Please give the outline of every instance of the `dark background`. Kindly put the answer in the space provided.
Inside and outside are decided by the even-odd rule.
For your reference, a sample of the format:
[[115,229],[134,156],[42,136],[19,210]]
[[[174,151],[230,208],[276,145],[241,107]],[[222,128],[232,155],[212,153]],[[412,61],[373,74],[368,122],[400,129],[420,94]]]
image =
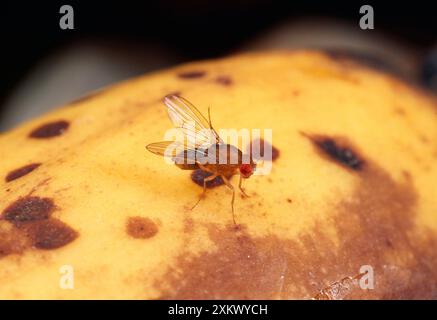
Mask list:
[[[375,29],[409,48],[414,48],[423,60],[421,73],[424,86],[436,66],[429,63],[429,53],[436,43],[437,19],[437,9],[433,8],[432,1],[413,1],[406,3],[398,1],[347,1],[342,2],[328,1],[287,1],[275,2],[259,0],[248,1],[242,0],[203,1],[199,0],[173,1],[172,0],[131,2],[125,1],[4,1],[0,3],[1,52],[0,117],[2,105],[26,75],[41,59],[65,45],[82,39],[115,39],[137,44],[158,45],[177,57],[178,62],[222,56],[231,53],[247,41],[256,37],[278,23],[304,17],[327,17],[357,25],[360,17],[359,12],[360,5],[371,4],[375,11]],[[62,4],[73,5],[75,16],[75,30],[60,30],[59,25],[59,9]]]

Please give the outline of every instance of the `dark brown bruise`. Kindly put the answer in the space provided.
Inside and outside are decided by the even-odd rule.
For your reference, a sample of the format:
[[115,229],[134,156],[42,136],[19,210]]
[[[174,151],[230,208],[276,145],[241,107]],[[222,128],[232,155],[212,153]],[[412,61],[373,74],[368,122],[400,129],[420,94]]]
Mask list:
[[36,223],[25,224],[19,227],[26,231],[27,235],[30,239],[32,244],[35,248],[47,250],[60,248],[66,245],[76,239],[78,235],[78,233],[66,224],[59,220],[54,218],[49,219],[35,222]]
[[25,222],[41,220],[49,218],[55,208],[54,204],[52,200],[48,198],[32,197],[26,197],[18,200],[13,203],[5,209],[0,217],[16,225],[21,222]]
[[74,240],[78,237],[78,233],[65,223],[55,218],[51,217],[53,211],[56,208],[52,199],[29,196],[24,198],[19,199],[5,208],[0,216],[0,258],[10,254],[20,254],[30,248],[45,249],[43,250],[55,249],[66,245]]
[[280,154],[279,149],[278,149],[269,143],[269,142],[262,139],[255,139],[257,140],[253,140],[249,146],[247,146],[247,152],[249,152],[254,160],[259,160],[259,159],[264,157],[265,155],[265,146],[266,146],[272,150],[271,160],[274,161],[278,158]]
[[224,86],[229,86],[233,84],[233,81],[231,77],[224,75],[220,76],[219,76],[214,80],[219,84],[220,84]]
[[182,92],[180,91],[173,91],[169,93],[166,95],[168,96],[172,95],[181,96]]
[[69,126],[69,122],[64,120],[59,120],[61,121],[58,121],[47,123],[38,127],[32,131],[29,135],[30,138],[42,139],[55,137],[61,135],[67,130]]
[[[194,170],[191,174],[191,178],[193,182],[203,187],[203,183],[204,179],[212,175],[212,173],[207,172],[200,169],[196,169],[198,170]],[[206,182],[206,187],[208,188],[212,188],[217,187],[224,184],[224,183],[223,179],[219,176],[211,180]]]
[[30,243],[26,236],[24,232],[8,225],[3,221],[0,220],[0,259],[8,255],[13,254],[21,254],[28,246],[29,248]]
[[302,135],[310,139],[313,143],[323,155],[334,161],[339,164],[353,170],[361,170],[364,165],[364,161],[353,148],[350,147],[348,142],[343,138],[336,138],[320,135],[310,135],[302,132]]
[[182,79],[195,79],[204,77],[206,74],[206,72],[204,71],[198,70],[194,70],[192,71],[187,71],[178,73],[177,76]]
[[[244,226],[239,229],[213,224],[197,227],[206,229],[214,248],[199,254],[191,254],[188,244],[180,253],[175,262],[163,277],[156,280],[155,285],[161,293],[160,298],[173,299],[238,299],[303,298],[354,299],[358,298],[377,299],[437,299],[437,249],[437,236],[428,228],[415,226],[417,194],[412,180],[404,179],[396,181],[382,168],[366,157],[366,166],[357,173],[358,181],[350,197],[338,199],[338,203],[333,207],[328,220],[321,211],[321,218],[315,222],[314,226],[292,239],[280,238],[274,235],[254,236]],[[375,290],[363,290],[346,279],[355,278],[363,264],[373,266],[375,277]],[[324,230],[333,226],[336,230],[337,237],[333,243],[332,234]],[[350,149],[357,149],[349,144]]]
[[28,174],[37,168],[42,164],[40,163],[32,163],[19,168],[12,171],[7,174],[5,178],[5,181],[8,182],[12,181],[21,177]]
[[134,238],[139,239],[146,239],[150,238],[154,236],[158,233],[159,229],[155,222],[148,218],[144,217],[129,217],[127,221],[126,230],[127,234]]

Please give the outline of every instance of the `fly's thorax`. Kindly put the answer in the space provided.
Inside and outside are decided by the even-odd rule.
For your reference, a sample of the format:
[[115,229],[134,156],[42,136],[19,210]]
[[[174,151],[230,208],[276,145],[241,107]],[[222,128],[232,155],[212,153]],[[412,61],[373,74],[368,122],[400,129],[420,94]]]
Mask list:
[[205,169],[211,172],[226,176],[231,176],[237,173],[241,162],[242,156],[242,152],[237,148],[231,145],[225,144],[217,144],[210,146],[206,149],[207,159],[202,165]]
[[208,148],[208,164],[225,165],[238,165],[242,163],[242,153],[239,149],[232,145],[228,144],[215,144]]

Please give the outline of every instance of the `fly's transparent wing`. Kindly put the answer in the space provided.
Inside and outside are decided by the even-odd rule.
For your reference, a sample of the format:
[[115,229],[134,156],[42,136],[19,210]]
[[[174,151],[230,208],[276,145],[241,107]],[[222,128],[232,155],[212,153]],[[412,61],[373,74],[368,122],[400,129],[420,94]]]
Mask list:
[[160,142],[152,143],[146,146],[146,149],[151,152],[158,155],[163,156],[172,157],[176,156],[179,152],[183,150],[183,145],[180,143],[176,141],[164,141]]
[[147,150],[155,154],[166,157],[170,157],[175,163],[180,164],[193,164],[198,162],[207,156],[206,150],[197,149],[189,148],[184,144],[180,142],[176,141],[164,141],[160,142],[152,143],[146,146]]
[[207,120],[197,108],[184,98],[176,95],[169,95],[164,98],[164,103],[167,107],[167,111],[171,120],[176,128],[179,128],[184,134],[189,144],[197,147],[202,146],[204,147],[216,143],[223,143],[223,142]]

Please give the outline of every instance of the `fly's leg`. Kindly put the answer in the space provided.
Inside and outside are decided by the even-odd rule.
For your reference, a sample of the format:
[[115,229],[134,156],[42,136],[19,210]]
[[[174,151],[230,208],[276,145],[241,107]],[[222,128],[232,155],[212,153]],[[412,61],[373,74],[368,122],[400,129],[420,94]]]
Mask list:
[[244,190],[242,187],[242,182],[243,178],[242,180],[242,175],[240,175],[239,182],[239,188],[242,193],[245,197],[250,197]]
[[207,182],[212,180],[216,178],[217,176],[217,174],[212,174],[214,175],[209,176],[205,178],[204,177],[203,184],[203,191],[201,195],[200,195],[198,200],[195,204],[191,209],[192,211],[195,208],[204,197],[206,192],[206,184]]
[[225,176],[221,175],[221,177],[225,183],[228,188],[231,189],[232,193],[232,198],[231,202],[232,214],[234,225],[238,225],[236,223],[234,209],[235,191],[234,187],[233,186]]

